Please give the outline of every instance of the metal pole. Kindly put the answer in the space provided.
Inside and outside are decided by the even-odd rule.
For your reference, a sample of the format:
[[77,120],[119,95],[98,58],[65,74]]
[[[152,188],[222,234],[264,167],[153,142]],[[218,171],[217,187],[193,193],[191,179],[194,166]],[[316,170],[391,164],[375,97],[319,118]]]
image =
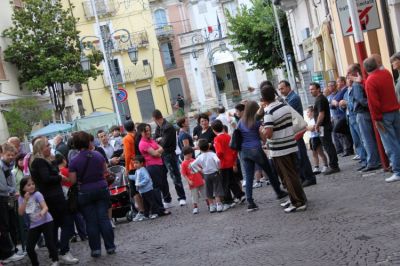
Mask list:
[[[366,80],[367,78],[367,74],[363,66],[363,61],[367,58],[367,54],[364,39],[358,14],[358,10],[357,6],[356,1],[351,0],[347,0],[353,31],[353,33],[358,62],[360,63],[362,70],[363,75],[363,79]],[[375,125],[373,126],[377,142],[378,150],[383,167],[386,171],[389,167],[388,159],[384,150],[383,144],[380,137],[379,133]]]
[[89,84],[86,84],[87,88],[90,101],[91,104],[92,112],[95,112],[95,110],[92,97],[90,89]]
[[112,97],[114,104],[115,110],[117,114],[117,118],[119,125],[122,125],[122,123],[119,109],[115,91],[114,86],[113,78],[111,74],[111,71],[109,63],[109,59],[105,49],[104,41],[101,35],[101,30],[98,18],[97,11],[95,5],[95,0],[90,0],[92,8],[92,11],[94,15],[96,24],[96,27],[100,35],[100,38],[99,36],[101,50],[105,61],[105,67],[109,81],[111,89]]
[[286,50],[280,24],[279,19],[276,8],[277,7],[273,4],[272,3],[274,15],[276,22],[280,39],[281,44],[284,56],[284,59],[289,80],[290,83],[293,88],[296,87],[295,81],[294,80],[294,76],[290,69],[289,63],[287,57]]

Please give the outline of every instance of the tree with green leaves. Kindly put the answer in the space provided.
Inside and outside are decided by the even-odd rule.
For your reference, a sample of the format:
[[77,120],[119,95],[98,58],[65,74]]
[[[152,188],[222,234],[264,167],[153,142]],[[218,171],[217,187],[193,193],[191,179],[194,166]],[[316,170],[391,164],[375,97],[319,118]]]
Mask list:
[[[250,7],[243,5],[239,7],[235,16],[228,13],[228,27],[229,31],[228,36],[235,51],[239,54],[240,58],[250,64],[251,70],[258,69],[266,73],[275,68],[281,67],[284,61],[277,26],[276,24],[271,1],[267,0],[251,0],[252,6]],[[278,10],[278,14],[281,26],[284,40],[287,52],[293,54],[290,34],[286,17],[283,11]]]
[[[102,72],[93,66],[90,71],[82,71],[80,63],[80,47],[78,33],[76,27],[77,19],[73,17],[72,12],[73,7],[64,8],[61,4],[60,0],[24,0],[24,7],[15,9],[12,19],[13,26],[5,30],[3,34],[11,40],[11,43],[4,52],[6,61],[15,64],[19,71],[19,81],[26,88],[34,92],[45,93],[48,89],[55,110],[56,116],[61,118],[62,112],[65,107],[65,92],[64,88],[65,84],[73,85],[78,84],[87,83],[89,77],[95,78]],[[95,53],[89,57],[91,61],[92,65],[99,64],[102,58]]]
[[28,135],[31,131],[33,125],[41,121],[47,121],[51,120],[52,116],[51,110],[44,108],[42,104],[35,98],[25,98],[16,100],[12,103],[9,111],[4,112],[4,116],[7,122],[9,132],[11,136],[17,136],[23,139],[24,135]]

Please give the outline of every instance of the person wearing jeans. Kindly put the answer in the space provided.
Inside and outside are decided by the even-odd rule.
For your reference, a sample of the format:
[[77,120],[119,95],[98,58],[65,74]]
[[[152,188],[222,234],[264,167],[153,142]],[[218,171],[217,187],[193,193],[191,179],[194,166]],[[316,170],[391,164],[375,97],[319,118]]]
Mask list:
[[263,113],[263,109],[254,101],[251,101],[246,104],[241,120],[239,121],[238,128],[241,132],[242,140],[240,155],[240,159],[244,167],[246,182],[246,187],[245,191],[248,204],[248,211],[253,211],[258,209],[258,207],[255,203],[252,195],[255,164],[257,163],[266,173],[273,188],[279,199],[286,197],[287,193],[281,190],[279,180],[272,168],[261,145],[261,141],[259,131],[262,122],[258,121],[257,122],[258,112]]
[[110,204],[110,194],[104,174],[107,168],[106,162],[104,158],[99,152],[90,150],[90,135],[85,132],[81,131],[73,134],[73,140],[74,146],[81,152],[69,163],[69,179],[72,184],[78,183],[78,206],[85,220],[90,249],[91,249],[91,256],[96,258],[101,256],[101,238],[103,238],[104,244],[107,254],[111,255],[115,253],[116,247],[114,241],[114,233],[108,215],[108,211]]
[[[400,142],[399,138],[400,134],[400,112],[399,114],[400,105],[397,99],[392,75],[387,69],[380,69],[375,57],[372,56],[363,61],[365,70],[370,74],[365,82],[365,89],[368,99],[368,105],[371,115],[372,120],[378,130],[386,153],[392,166],[393,175],[390,177],[385,179],[386,182],[391,182],[400,181]],[[357,78],[361,79],[361,75],[358,73]]]

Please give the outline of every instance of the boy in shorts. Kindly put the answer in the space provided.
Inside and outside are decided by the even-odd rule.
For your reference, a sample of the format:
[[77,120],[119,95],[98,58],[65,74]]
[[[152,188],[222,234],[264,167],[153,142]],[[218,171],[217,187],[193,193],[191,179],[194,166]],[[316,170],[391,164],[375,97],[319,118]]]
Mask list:
[[206,185],[206,192],[208,200],[210,205],[209,209],[210,213],[219,212],[223,212],[223,206],[221,200],[224,196],[224,191],[222,183],[222,178],[219,173],[220,165],[220,161],[217,156],[214,152],[210,151],[210,146],[207,139],[199,139],[198,144],[201,153],[190,165],[191,170],[195,173],[201,171],[204,177]]

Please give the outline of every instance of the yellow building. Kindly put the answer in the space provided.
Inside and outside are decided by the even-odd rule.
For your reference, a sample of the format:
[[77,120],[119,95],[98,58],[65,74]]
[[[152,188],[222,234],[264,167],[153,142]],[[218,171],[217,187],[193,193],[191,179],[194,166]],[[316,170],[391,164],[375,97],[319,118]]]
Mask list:
[[[135,122],[151,120],[151,114],[154,109],[159,109],[166,116],[172,113],[168,85],[163,82],[164,72],[156,35],[152,20],[152,15],[147,0],[139,1],[94,0],[100,26],[99,32],[90,0],[63,0],[64,6],[74,5],[73,14],[78,19],[77,28],[80,32],[80,38],[87,48],[100,49],[99,37],[102,36],[103,40],[112,39],[110,47],[112,73],[114,73],[114,80],[119,89],[124,89],[127,93],[127,100],[119,105],[120,113],[131,116]],[[88,86],[84,85],[81,97],[83,106],[87,115],[95,111],[104,112],[111,112],[115,109],[113,105],[111,89],[108,74],[104,68],[104,60],[99,67],[105,72],[95,80],[90,80]],[[136,45],[138,52],[138,61],[134,65],[130,60],[127,51],[131,44]],[[91,54],[91,49],[84,49],[85,54]],[[129,31],[130,39],[128,39],[128,34],[120,29]]]

